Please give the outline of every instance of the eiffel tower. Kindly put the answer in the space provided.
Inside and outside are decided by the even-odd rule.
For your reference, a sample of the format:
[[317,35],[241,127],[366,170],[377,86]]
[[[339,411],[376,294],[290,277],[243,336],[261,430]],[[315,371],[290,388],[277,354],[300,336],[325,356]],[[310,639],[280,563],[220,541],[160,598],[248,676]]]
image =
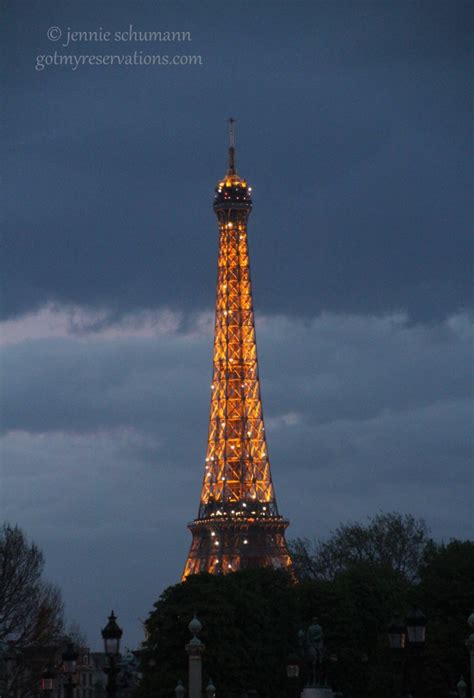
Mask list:
[[215,316],[213,371],[207,452],[198,516],[189,526],[193,539],[182,577],[201,572],[224,574],[242,569],[269,566],[276,568],[291,568],[291,560],[285,539],[285,530],[290,522],[279,515],[271,475],[261,401],[247,235],[247,221],[252,208],[251,189],[243,178],[237,175],[235,165],[234,120],[229,119],[229,157],[227,173],[216,186],[214,203],[219,229],[218,273]]

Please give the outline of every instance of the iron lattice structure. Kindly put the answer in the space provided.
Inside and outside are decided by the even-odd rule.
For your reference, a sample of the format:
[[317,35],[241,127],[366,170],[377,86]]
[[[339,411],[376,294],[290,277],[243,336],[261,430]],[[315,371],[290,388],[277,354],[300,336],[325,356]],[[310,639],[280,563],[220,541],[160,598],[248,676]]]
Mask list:
[[284,535],[289,522],[279,515],[272,482],[261,402],[247,234],[247,220],[252,208],[251,189],[235,171],[235,152],[233,138],[233,120],[230,121],[229,169],[216,188],[214,206],[219,225],[219,244],[212,383],[208,441],[198,518],[189,525],[193,538],[182,578],[201,572],[226,573],[250,567],[272,566],[276,568],[290,568],[291,561]]

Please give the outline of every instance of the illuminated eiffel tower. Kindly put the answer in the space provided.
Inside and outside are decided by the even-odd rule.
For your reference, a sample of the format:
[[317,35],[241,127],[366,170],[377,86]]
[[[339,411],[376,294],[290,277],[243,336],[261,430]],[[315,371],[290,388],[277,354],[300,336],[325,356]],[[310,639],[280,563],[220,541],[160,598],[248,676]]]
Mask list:
[[242,569],[269,566],[276,568],[291,568],[291,562],[284,534],[289,522],[279,515],[271,477],[261,402],[247,236],[247,220],[252,208],[251,190],[246,181],[237,175],[235,167],[234,120],[230,119],[229,167],[226,175],[217,185],[213,205],[219,222],[218,270],[210,415],[205,469],[198,516],[189,526],[193,539],[182,578],[201,572],[224,574]]

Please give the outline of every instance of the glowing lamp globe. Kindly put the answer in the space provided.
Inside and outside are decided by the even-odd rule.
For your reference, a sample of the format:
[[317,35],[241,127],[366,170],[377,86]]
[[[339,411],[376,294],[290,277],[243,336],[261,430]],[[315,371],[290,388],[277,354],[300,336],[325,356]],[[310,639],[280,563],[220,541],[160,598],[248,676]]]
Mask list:
[[114,612],[112,611],[110,617],[109,615],[107,625],[102,629],[101,633],[104,643],[104,647],[105,653],[109,656],[116,656],[119,654],[120,646],[120,641],[123,633],[122,629],[118,626]]

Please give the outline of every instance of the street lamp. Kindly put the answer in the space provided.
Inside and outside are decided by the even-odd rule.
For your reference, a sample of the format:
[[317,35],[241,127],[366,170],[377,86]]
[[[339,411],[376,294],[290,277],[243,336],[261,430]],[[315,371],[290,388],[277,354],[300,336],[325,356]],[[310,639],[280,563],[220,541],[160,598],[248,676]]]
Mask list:
[[287,678],[295,678],[299,677],[300,670],[298,657],[292,654],[288,656],[287,661],[286,668],[286,672]]
[[424,644],[426,637],[426,617],[421,610],[417,608],[412,608],[406,618],[406,626],[408,641],[412,646],[420,646]]
[[287,689],[287,694],[288,698],[298,698],[299,694],[300,659],[294,652],[288,655],[286,663]]
[[0,692],[2,696],[8,695],[8,690],[9,670],[10,666],[9,647],[9,643],[5,641],[0,641]]
[[66,680],[64,685],[65,693],[67,698],[73,698],[73,694],[76,677],[76,666],[78,657],[78,653],[74,649],[74,645],[70,642],[67,646],[65,651],[62,654],[62,670]]
[[215,698],[216,688],[213,683],[211,678],[210,680],[209,678],[209,682],[205,690],[206,690],[206,698]]
[[43,670],[41,677],[40,684],[40,689],[45,697],[46,698],[50,698],[53,692],[56,674],[51,664],[47,664],[49,665]]
[[107,676],[107,684],[106,691],[109,698],[115,698],[117,691],[117,684],[116,680],[119,669],[116,662],[119,655],[120,647],[120,642],[123,632],[117,623],[113,610],[108,618],[108,624],[100,631],[104,642],[104,649],[109,661],[109,666],[102,669]]
[[175,688],[175,692],[176,698],[184,698],[185,693],[185,689],[181,680],[179,680],[176,687]]
[[459,698],[466,698],[467,694],[467,685],[462,675],[459,681],[456,686],[457,692]]
[[419,696],[422,681],[421,672],[422,668],[421,655],[426,638],[426,617],[422,611],[418,608],[412,608],[407,615],[406,620],[408,643],[407,649],[408,653],[407,672],[407,678],[410,690],[414,693],[415,698]]
[[393,619],[388,628],[388,637],[389,645],[392,650],[403,650],[405,646],[406,635],[405,634],[405,625],[398,616]]
[[474,696],[474,613],[471,613],[467,621],[468,624],[471,630],[471,634],[466,641],[465,644],[469,652],[470,658],[470,670],[471,692]]
[[119,654],[120,646],[120,642],[123,632],[116,622],[116,616],[112,610],[110,617],[109,615],[107,625],[102,629],[101,633],[104,643],[105,654],[115,657]]
[[388,629],[388,635],[389,645],[392,650],[397,665],[396,670],[398,677],[398,685],[397,690],[399,694],[411,695],[413,689],[414,697],[418,697],[421,684],[421,679],[420,675],[421,669],[420,655],[426,639],[426,617],[419,608],[411,608],[404,622],[398,617],[392,621]]

